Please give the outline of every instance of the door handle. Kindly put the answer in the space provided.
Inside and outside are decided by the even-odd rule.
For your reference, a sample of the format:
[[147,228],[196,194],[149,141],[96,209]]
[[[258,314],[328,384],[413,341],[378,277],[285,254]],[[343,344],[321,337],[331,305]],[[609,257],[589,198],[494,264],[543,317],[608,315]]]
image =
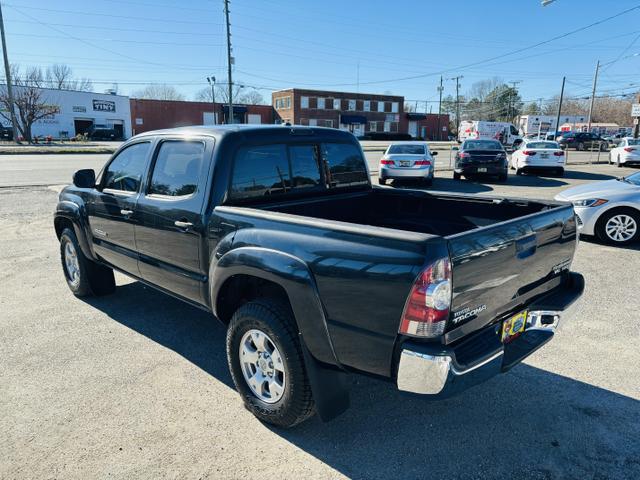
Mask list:
[[189,228],[193,227],[193,223],[190,222],[177,220],[177,221],[174,222],[174,225],[180,228],[187,229],[191,229]]
[[125,209],[121,209],[120,211],[121,215],[126,216],[124,217],[132,215],[134,212],[131,210]]

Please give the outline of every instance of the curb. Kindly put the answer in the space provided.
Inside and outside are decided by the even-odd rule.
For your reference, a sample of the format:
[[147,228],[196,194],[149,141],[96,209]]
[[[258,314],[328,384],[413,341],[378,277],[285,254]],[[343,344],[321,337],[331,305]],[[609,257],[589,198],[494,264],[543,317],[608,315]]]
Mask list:
[[85,149],[57,150],[29,150],[31,151],[21,150],[14,151],[8,150],[0,150],[0,155],[38,155],[61,154],[112,154],[117,150],[113,148],[94,148],[88,147]]

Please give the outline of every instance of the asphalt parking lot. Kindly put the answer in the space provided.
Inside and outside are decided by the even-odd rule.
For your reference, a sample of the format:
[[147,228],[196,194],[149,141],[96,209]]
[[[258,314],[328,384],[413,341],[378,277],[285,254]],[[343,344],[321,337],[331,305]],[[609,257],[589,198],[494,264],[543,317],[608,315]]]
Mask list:
[[[92,300],[76,300],[64,282],[51,216],[60,186],[0,187],[0,275],[2,279],[0,310],[0,478],[442,478],[621,479],[640,478],[640,348],[638,276],[640,269],[640,245],[616,249],[588,239],[580,242],[573,269],[584,274],[588,286],[574,319],[546,346],[513,370],[452,399],[434,402],[397,391],[393,385],[365,377],[352,378],[351,410],[327,425],[314,418],[292,430],[282,431],[263,425],[243,408],[226,367],[223,328],[206,314],[118,274],[116,294]],[[454,181],[446,170],[437,175],[433,188],[479,194],[550,198],[563,189],[581,183],[606,179],[636,171],[605,165],[572,165],[563,178],[509,175],[508,184]],[[52,184],[50,173],[33,170],[33,184]],[[1,175],[2,185],[20,183],[7,177]]]

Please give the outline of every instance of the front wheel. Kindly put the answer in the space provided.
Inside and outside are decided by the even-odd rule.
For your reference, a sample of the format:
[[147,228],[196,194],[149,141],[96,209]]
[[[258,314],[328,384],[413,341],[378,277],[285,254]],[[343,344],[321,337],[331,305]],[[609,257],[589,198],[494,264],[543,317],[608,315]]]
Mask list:
[[288,306],[278,301],[267,299],[258,299],[241,306],[233,316],[227,331],[226,344],[228,365],[236,388],[241,396],[246,408],[262,421],[281,427],[291,427],[309,418],[314,412],[314,405],[310,384],[304,364],[302,350],[292,312]]
[[640,238],[640,212],[629,208],[623,208],[613,210],[605,213],[598,221],[596,228],[596,233],[599,239],[607,243],[615,245],[626,245],[632,243]]

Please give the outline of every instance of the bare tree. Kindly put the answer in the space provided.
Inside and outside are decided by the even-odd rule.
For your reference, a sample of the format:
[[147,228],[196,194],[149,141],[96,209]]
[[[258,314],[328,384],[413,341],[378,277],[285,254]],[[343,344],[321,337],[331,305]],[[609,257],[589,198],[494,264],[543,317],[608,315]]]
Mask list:
[[253,105],[261,105],[265,104],[264,98],[256,89],[251,89],[242,93],[240,96],[240,103],[248,104]]
[[[234,84],[233,92],[233,102],[235,103],[259,105],[265,104],[265,99],[255,88],[248,88],[238,82],[237,84]],[[223,85],[215,85],[215,97],[216,103],[229,103],[229,94],[227,86]],[[211,102],[213,101],[211,87],[205,87],[197,92],[195,96],[195,101]]]
[[494,77],[487,79],[483,80],[473,83],[470,89],[465,96],[470,99],[476,99],[480,102],[484,102],[487,98],[491,92],[492,92],[499,86],[504,85],[504,81],[498,77]]
[[[581,99],[574,99],[568,94],[563,100],[561,113],[564,115],[585,115],[588,111],[588,101]],[[557,113],[559,101],[559,96],[555,95],[551,100],[546,102],[543,108],[543,113],[546,115],[556,115]]]
[[[41,69],[36,67],[28,69],[24,75],[20,75],[18,67],[12,66],[11,68],[14,73],[13,80],[14,88],[13,92],[14,108],[17,114],[17,124],[20,135],[28,142],[32,143],[32,127],[34,123],[49,116],[59,112],[59,106],[47,101],[44,96],[44,91],[39,87],[44,83],[44,79]],[[6,85],[0,87],[0,116],[10,122],[10,108],[12,107],[8,96]]]
[[416,105],[415,103],[411,103],[405,102],[404,105],[404,112],[409,113],[413,113],[417,111]]
[[131,96],[135,98],[145,99],[168,100],[181,101],[185,100],[185,96],[174,87],[166,84],[160,84],[156,85],[149,85],[143,89],[136,92],[133,92]]
[[65,64],[54,64],[46,69],[43,83],[50,88],[62,90],[69,90],[90,91],[93,89],[93,85],[90,79],[84,78],[74,79],[71,67]]

